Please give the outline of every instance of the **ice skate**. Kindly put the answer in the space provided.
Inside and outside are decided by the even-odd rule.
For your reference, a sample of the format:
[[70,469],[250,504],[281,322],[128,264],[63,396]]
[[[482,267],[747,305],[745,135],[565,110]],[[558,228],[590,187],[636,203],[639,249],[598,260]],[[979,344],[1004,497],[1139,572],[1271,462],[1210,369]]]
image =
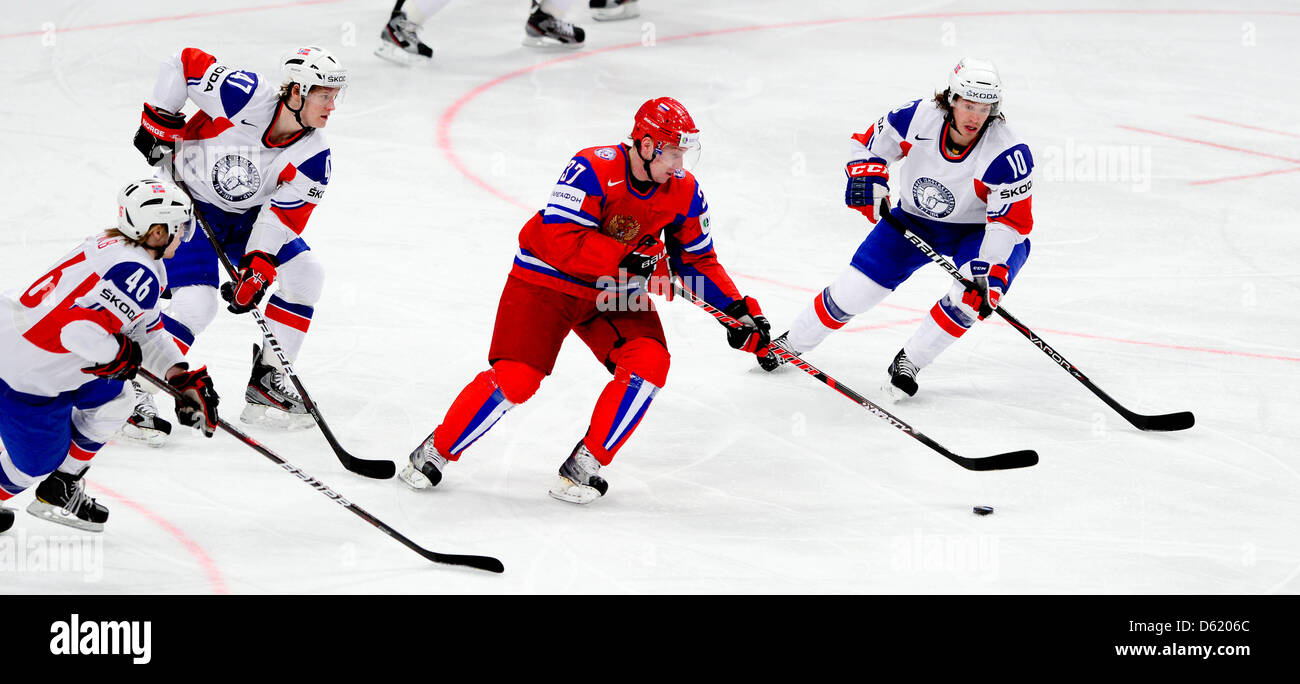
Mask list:
[[[788,362],[787,358],[779,357],[773,352],[769,351],[767,355],[756,357],[759,365],[764,371],[771,372]],[[779,346],[797,356],[802,355],[789,348],[787,341],[788,331],[772,341],[769,347]]]
[[900,349],[888,368],[889,380],[882,385],[882,389],[893,401],[899,401],[915,395],[918,389],[918,384],[915,379],[920,369],[908,359],[904,350]]
[[26,508],[30,514],[49,521],[87,531],[101,532],[108,517],[108,509],[85,493],[84,472],[78,476],[73,476],[61,471],[55,471],[43,480],[36,489],[36,499]]
[[442,480],[442,470],[448,462],[446,458],[439,454],[433,444],[433,434],[413,450],[409,457],[409,462],[397,477],[413,489],[421,490],[435,486]]
[[544,48],[561,47],[575,49],[583,46],[586,32],[581,28],[560,19],[542,10],[540,3],[534,0],[531,13],[526,23],[525,30],[526,34],[522,44],[529,47]]
[[608,483],[598,475],[601,465],[581,441],[580,441],[560,468],[557,480],[549,491],[550,496],[558,500],[579,504],[587,504],[603,496],[608,491]]
[[11,528],[15,521],[15,510],[8,508],[0,507],[0,533],[4,532]]
[[164,445],[172,429],[170,422],[158,416],[157,407],[151,394],[141,386],[139,382],[132,380],[130,383],[135,394],[136,403],[133,413],[119,432],[120,436],[128,441],[157,448]]
[[593,20],[601,21],[613,21],[633,18],[639,16],[639,10],[637,0],[589,0],[589,6]]
[[241,422],[252,425],[264,425],[293,430],[306,429],[314,426],[314,421],[301,397],[292,386],[292,381],[278,368],[263,361],[260,345],[253,345],[253,370],[245,393],[246,405],[240,417]]
[[392,16],[380,35],[381,44],[375,50],[376,55],[389,61],[404,65],[422,65],[432,63],[433,49],[421,41],[418,35],[419,25],[408,19],[404,12],[398,12]]

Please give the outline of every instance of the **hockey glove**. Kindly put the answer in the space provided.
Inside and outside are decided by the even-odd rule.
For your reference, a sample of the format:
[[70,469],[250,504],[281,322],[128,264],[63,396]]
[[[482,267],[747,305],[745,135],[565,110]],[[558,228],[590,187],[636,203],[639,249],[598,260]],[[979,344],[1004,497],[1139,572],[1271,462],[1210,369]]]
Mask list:
[[219,419],[217,408],[219,400],[205,366],[193,371],[183,369],[177,374],[168,379],[168,383],[182,394],[176,401],[176,414],[180,424],[200,429],[209,438],[213,436]]
[[962,302],[977,313],[980,320],[992,315],[1007,287],[1008,270],[1006,266],[1001,264],[990,264],[986,261],[972,260],[970,264],[972,275],[972,285],[964,291]]
[[119,344],[119,348],[114,358],[106,362],[82,369],[82,372],[109,379],[125,381],[134,378],[142,362],[142,352],[140,346],[131,338],[116,332],[113,336]]
[[873,223],[879,222],[880,217],[877,207],[884,201],[887,207],[889,197],[888,178],[888,169],[884,159],[873,158],[869,160],[855,160],[846,165],[847,185],[845,195],[846,205],[859,211]]
[[275,279],[278,261],[274,256],[261,252],[251,252],[243,257],[239,264],[235,281],[222,284],[221,295],[228,303],[228,310],[237,314],[245,313],[258,306],[267,289],[272,285]]
[[182,139],[182,130],[185,125],[185,117],[181,114],[175,114],[156,108],[145,102],[141,120],[141,124],[134,137],[134,145],[152,166],[157,166],[175,150],[175,143]]
[[635,279],[646,283],[655,271],[658,263],[667,256],[665,245],[652,235],[647,234],[630,253],[625,256],[619,263],[620,276],[626,271],[626,282],[631,282]]
[[724,308],[724,313],[742,323],[743,327],[737,328],[727,327],[728,344],[733,348],[755,354],[766,353],[766,348],[771,341],[770,326],[757,301],[749,297],[743,297]]

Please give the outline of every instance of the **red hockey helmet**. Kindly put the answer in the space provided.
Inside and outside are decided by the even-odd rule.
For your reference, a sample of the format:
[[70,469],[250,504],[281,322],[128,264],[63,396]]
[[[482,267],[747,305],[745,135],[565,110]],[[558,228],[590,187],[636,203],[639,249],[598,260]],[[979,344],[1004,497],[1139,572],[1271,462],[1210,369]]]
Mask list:
[[653,142],[656,155],[661,152],[664,145],[673,145],[693,150],[699,150],[699,132],[691,116],[683,105],[675,99],[667,97],[659,97],[647,101],[638,109],[630,137],[637,145],[644,137],[649,136]]

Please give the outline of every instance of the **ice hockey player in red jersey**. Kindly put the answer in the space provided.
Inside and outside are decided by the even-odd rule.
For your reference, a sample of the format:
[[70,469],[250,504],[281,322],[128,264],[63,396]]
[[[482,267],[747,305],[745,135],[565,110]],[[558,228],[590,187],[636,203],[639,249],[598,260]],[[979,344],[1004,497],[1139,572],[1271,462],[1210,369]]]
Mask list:
[[637,111],[629,143],[595,147],[578,152],[562,171],[546,206],[521,229],[515,261],[500,300],[488,358],[490,367],[476,376],[458,395],[433,433],[410,454],[410,463],[399,476],[417,490],[438,484],[446,463],[456,460],[509,409],[528,400],[551,372],[564,339],[574,331],[613,376],[597,400],[588,428],[561,466],[550,496],[571,503],[588,503],[603,495],[608,487],[600,472],[625,444],[667,378],[670,357],[658,315],[645,291],[662,281],[669,263],[688,286],[711,304],[747,324],[744,329],[728,330],[728,344],[754,354],[768,345],[770,328],[756,300],[742,296],[716,257],[709,229],[708,204],[694,176],[684,169],[685,156],[699,150],[698,131],[686,109],[674,99],[663,97],[648,101]]
[[135,395],[127,383],[143,366],[182,392],[176,415],[183,425],[199,428],[210,438],[216,426],[218,398],[205,367],[191,371],[162,324],[158,303],[167,282],[162,260],[170,258],[194,226],[191,201],[171,182],[146,179],[130,183],[120,192],[117,225],[112,229],[89,237],[28,284],[0,295],[0,486],[0,504],[41,480],[28,512],[51,521],[91,531],[100,531],[108,516],[107,508],[85,494],[83,478],[93,458],[126,421],[132,410]]
[[[309,218],[325,195],[332,169],[332,153],[323,132],[347,83],[347,72],[329,52],[316,46],[293,49],[282,60],[282,75],[269,76],[228,66],[202,50],[190,47],[164,61],[153,92],[145,104],[135,145],[151,164],[177,170],[195,200],[195,211],[208,222],[237,272],[235,280],[223,286],[220,293],[232,313],[246,313],[258,305],[275,283],[279,288],[266,299],[265,319],[288,358],[293,360],[301,349],[323,287],[324,269],[303,237]],[[163,322],[184,353],[217,315],[222,267],[209,240],[200,235],[182,245],[175,258],[167,263],[171,300]],[[255,345],[241,421],[306,428],[314,423],[303,402],[284,375],[272,351]],[[131,423],[147,428],[151,401],[145,393]],[[181,111],[188,101],[199,108],[187,121]]]
[[[943,254],[951,256],[974,288],[967,291],[959,282],[938,302],[889,365],[883,390],[897,401],[917,393],[916,375],[976,323],[991,314],[1029,256],[1030,246],[1033,159],[1028,146],[1008,127],[1001,112],[1002,86],[996,67],[988,60],[965,58],[949,73],[949,88],[929,101],[915,100],[889,112],[862,133],[853,135],[847,166],[846,204],[875,224],[843,273],[817,296],[775,343],[797,354],[808,352],[855,316],[873,308],[929,259],[888,223],[903,225]],[[878,215],[880,203],[889,199],[889,165],[905,158],[908,162],[896,171],[894,186],[901,198],[883,219]],[[784,363],[773,354],[758,359],[761,366],[769,372]]]

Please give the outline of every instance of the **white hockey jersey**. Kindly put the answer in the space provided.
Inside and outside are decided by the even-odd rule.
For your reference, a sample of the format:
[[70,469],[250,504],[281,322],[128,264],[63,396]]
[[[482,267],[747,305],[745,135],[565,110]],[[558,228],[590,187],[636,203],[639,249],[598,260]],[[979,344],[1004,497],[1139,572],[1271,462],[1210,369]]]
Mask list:
[[189,99],[200,109],[188,119],[174,162],[194,197],[230,213],[242,213],[261,206],[246,250],[276,253],[279,247],[301,235],[314,208],[322,200],[331,172],[331,153],[323,131],[307,128],[287,140],[273,145],[268,136],[279,113],[287,112],[279,98],[280,80],[223,65],[207,52],[190,47],[164,61],[149,105],[178,113]]
[[1001,119],[991,122],[978,139],[959,155],[950,155],[944,144],[950,124],[945,120],[944,111],[933,101],[915,100],[889,112],[863,133],[853,135],[849,161],[868,160],[887,164],[907,159],[891,171],[891,198],[910,216],[935,229],[953,228],[964,230],[980,227],[986,230],[979,257],[991,263],[1006,263],[1012,249],[1030,233],[1033,223],[1031,210],[1033,159],[1029,148]]
[[81,370],[113,359],[120,346],[110,335],[124,333],[141,345],[145,367],[161,377],[169,368],[184,359],[163,327],[157,303],[167,284],[163,261],[155,260],[148,251],[127,241],[101,234],[90,238],[64,256],[28,287],[6,291],[0,298],[0,377],[13,389],[24,393],[51,397],[74,389],[97,378]]

